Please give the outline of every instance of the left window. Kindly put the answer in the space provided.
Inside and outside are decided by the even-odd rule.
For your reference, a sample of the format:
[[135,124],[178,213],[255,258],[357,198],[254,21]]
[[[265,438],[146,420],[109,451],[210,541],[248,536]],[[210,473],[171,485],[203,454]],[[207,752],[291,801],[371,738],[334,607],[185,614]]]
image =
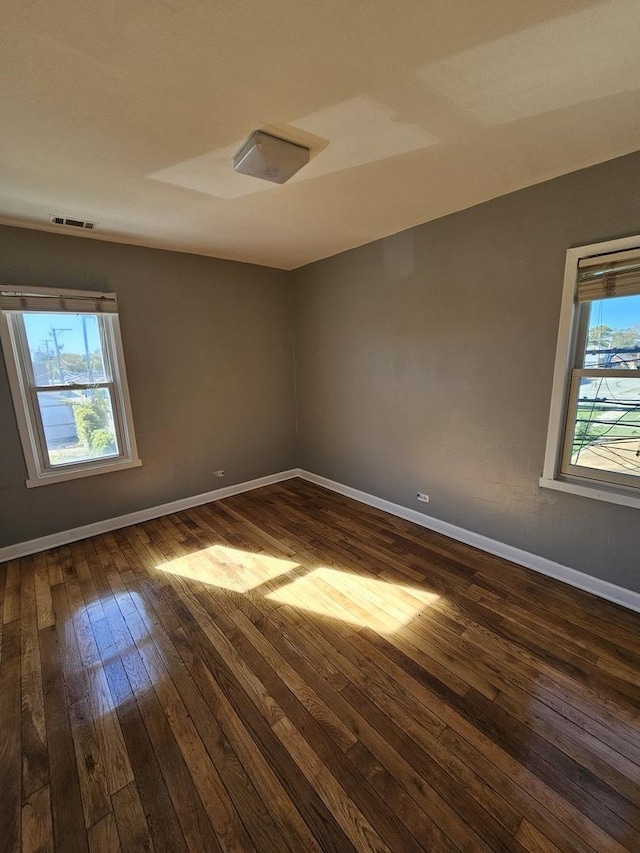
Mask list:
[[12,289],[4,285],[0,290],[0,334],[28,475],[27,486],[32,487],[141,465],[137,453],[115,294],[38,288]]

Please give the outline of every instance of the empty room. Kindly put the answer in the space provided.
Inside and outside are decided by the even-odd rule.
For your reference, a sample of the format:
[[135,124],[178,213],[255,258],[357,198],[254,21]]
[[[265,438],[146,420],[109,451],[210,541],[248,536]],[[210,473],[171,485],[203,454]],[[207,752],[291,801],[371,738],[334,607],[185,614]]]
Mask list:
[[51,3],[3,3],[0,48],[0,853],[349,853],[483,853],[632,853],[640,850],[640,8],[637,0],[359,0],[355,2],[148,0]]

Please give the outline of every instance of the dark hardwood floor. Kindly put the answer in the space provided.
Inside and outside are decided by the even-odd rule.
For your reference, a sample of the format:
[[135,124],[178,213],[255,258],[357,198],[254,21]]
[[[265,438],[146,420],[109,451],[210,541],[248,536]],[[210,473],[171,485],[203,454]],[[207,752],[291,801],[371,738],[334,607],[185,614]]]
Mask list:
[[294,480],[0,565],[0,851],[261,851],[595,851],[640,851],[640,616],[308,483]]

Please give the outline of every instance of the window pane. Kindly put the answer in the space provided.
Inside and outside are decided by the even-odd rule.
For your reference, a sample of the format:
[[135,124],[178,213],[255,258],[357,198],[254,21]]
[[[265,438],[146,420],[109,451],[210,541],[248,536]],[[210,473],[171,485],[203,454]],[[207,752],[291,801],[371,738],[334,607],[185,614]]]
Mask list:
[[581,378],[579,390],[571,460],[572,464],[605,471],[640,476],[640,374],[627,378],[603,377]]
[[594,301],[590,305],[588,332],[584,364],[585,368],[640,369],[640,296],[627,296]]
[[46,447],[51,466],[56,466],[115,456],[119,454],[110,395],[107,388],[78,391],[46,391],[37,393],[38,402],[45,436]]
[[36,385],[53,385],[73,383],[88,384],[103,382],[107,379],[99,329],[99,314],[41,313],[23,313],[29,353],[31,357]]

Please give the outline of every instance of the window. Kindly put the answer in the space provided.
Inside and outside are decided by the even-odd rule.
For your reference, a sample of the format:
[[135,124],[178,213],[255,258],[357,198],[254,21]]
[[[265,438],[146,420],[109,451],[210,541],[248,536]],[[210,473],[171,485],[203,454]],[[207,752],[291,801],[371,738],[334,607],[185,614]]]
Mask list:
[[569,250],[567,257],[565,283],[545,467],[541,485],[640,508],[640,237]]
[[139,465],[126,378],[115,295],[80,291],[56,291],[40,288],[12,290],[4,286],[0,292],[0,333],[28,475],[27,486],[31,487]]

